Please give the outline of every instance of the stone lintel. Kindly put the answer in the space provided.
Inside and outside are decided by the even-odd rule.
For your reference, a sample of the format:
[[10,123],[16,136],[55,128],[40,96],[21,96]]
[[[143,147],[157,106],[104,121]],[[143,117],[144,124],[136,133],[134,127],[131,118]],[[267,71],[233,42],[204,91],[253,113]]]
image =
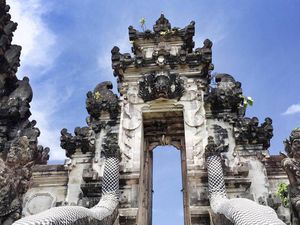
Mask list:
[[268,150],[266,150],[264,149],[262,144],[246,144],[244,145],[236,145],[235,148],[235,152],[240,156],[257,156],[261,155],[268,156],[269,154]]
[[119,207],[119,213],[120,217],[125,217],[123,216],[130,217],[135,217],[137,216],[138,208],[132,208],[120,209]]

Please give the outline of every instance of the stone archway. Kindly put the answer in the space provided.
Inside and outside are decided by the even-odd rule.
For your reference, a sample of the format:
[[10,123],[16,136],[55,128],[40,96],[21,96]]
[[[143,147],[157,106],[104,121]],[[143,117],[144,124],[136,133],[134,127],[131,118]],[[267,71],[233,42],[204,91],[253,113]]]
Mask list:
[[171,145],[180,150],[181,160],[181,169],[183,201],[184,217],[184,225],[190,225],[189,198],[187,175],[186,148],[185,150],[185,138],[183,114],[182,110],[176,111],[154,112],[147,112],[143,113],[143,130],[144,142],[143,147],[141,150],[141,174],[139,184],[140,182],[139,199],[138,224],[152,225],[152,208],[153,172],[153,149],[158,146],[163,145]]

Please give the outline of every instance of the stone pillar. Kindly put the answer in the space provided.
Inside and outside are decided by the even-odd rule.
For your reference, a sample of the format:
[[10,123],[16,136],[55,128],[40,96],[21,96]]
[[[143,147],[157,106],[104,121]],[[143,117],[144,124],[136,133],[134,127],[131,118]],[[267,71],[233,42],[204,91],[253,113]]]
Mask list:
[[81,186],[82,182],[83,184],[83,179],[82,177],[84,169],[86,169],[91,166],[92,158],[92,154],[90,153],[83,154],[82,152],[77,149],[75,153],[72,156],[72,162],[70,166],[69,178],[68,185],[68,189],[66,199],[66,203],[69,205],[77,205],[80,197],[80,194],[82,193]]

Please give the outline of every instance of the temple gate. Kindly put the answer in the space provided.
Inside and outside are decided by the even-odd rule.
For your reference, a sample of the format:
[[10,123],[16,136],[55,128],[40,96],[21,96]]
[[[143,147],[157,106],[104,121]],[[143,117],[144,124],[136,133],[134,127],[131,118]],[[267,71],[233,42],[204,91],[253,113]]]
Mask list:
[[[49,149],[37,146],[38,129],[34,127],[36,122],[27,120],[30,114],[28,105],[31,100],[31,91],[27,77],[18,82],[15,75],[21,50],[10,42],[2,43],[3,52],[12,50],[16,57],[10,62],[6,59],[7,66],[3,69],[3,97],[1,96],[1,109],[9,106],[9,102],[18,99],[21,103],[13,108],[16,112],[1,116],[1,144],[6,147],[1,150],[0,168],[14,175],[14,168],[21,165],[9,163],[15,160],[22,162],[26,152],[33,152],[30,167],[25,167],[32,175],[17,174],[16,178],[26,184],[22,190],[15,189],[11,190],[12,195],[1,197],[0,201],[4,207],[0,208],[0,224],[9,224],[23,216],[35,215],[50,208],[49,220],[53,219],[51,212],[63,213],[76,209],[81,217],[67,224],[144,225],[152,225],[152,183],[153,157],[152,150],[158,145],[172,145],[180,151],[181,157],[182,182],[184,218],[184,225],[231,224],[228,220],[212,212],[208,192],[208,180],[206,160],[209,150],[222,157],[221,161],[224,174],[224,182],[229,198],[248,198],[260,204],[272,207],[284,222],[289,223],[289,209],[284,207],[275,195],[279,183],[288,179],[280,165],[281,156],[270,156],[268,150],[273,133],[272,120],[268,118],[260,124],[258,118],[245,118],[245,110],[250,99],[243,95],[240,83],[228,74],[212,74],[212,42],[206,38],[200,48],[194,48],[195,21],[183,28],[174,28],[162,13],[152,30],[139,31],[129,26],[129,39],[132,43],[132,55],[128,53],[121,54],[118,47],[111,48],[113,73],[117,78],[119,95],[112,93],[112,82],[101,82],[94,90],[87,93],[86,107],[89,114],[86,127],[76,127],[73,135],[64,128],[61,132],[61,146],[65,151],[68,158],[64,165],[46,165]],[[9,25],[5,33],[10,41],[15,27],[11,26],[10,19],[7,13],[9,9],[3,0],[1,10],[3,23]],[[22,135],[6,136],[16,130],[17,125]],[[20,85],[28,86],[27,92],[17,91]],[[54,206],[68,206],[57,212]],[[18,157],[11,153],[24,152]],[[48,217],[47,212],[37,219]],[[7,186],[0,186],[4,194]],[[30,177],[32,186],[26,185]],[[295,161],[286,161],[286,166]],[[15,181],[7,182],[12,186]],[[63,218],[71,216],[67,213]],[[70,206],[84,206],[78,208]],[[19,118],[15,117],[18,111]]]

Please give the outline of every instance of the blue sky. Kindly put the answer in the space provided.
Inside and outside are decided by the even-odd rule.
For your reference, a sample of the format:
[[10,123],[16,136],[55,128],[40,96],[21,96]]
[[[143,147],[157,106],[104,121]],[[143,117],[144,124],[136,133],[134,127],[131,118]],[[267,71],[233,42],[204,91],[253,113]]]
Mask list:
[[115,45],[119,46],[122,52],[130,52],[130,46],[128,38],[128,25],[139,28],[139,21],[142,17],[146,18],[146,27],[150,29],[162,11],[174,27],[184,27],[193,19],[196,23],[196,33],[195,37],[196,47],[202,46],[202,41],[206,38],[213,40],[213,62],[215,66],[214,72],[224,72],[232,75],[241,82],[245,95],[254,98],[254,105],[248,109],[247,116],[257,116],[261,121],[268,116],[273,119],[274,133],[270,149],[271,153],[276,154],[284,148],[282,142],[289,134],[291,129],[300,126],[300,99],[299,90],[300,78],[299,74],[300,54],[300,1],[294,0],[266,0],[236,1],[232,0],[216,1],[212,0],[202,1],[198,0],[182,1],[145,1],[125,0],[121,1],[71,0],[66,1],[52,0],[6,0],[11,6],[11,13],[14,21],[20,23],[13,42],[23,46],[21,67],[18,73],[19,78],[26,76],[30,78],[34,93],[32,104],[32,119],[36,119],[41,132],[40,143],[51,148],[51,160],[62,160],[65,152],[59,148],[59,142],[60,130],[65,127],[72,132],[76,126],[84,126],[87,113],[85,109],[86,92],[93,89],[97,83],[108,79],[115,83],[110,64],[110,50]]

